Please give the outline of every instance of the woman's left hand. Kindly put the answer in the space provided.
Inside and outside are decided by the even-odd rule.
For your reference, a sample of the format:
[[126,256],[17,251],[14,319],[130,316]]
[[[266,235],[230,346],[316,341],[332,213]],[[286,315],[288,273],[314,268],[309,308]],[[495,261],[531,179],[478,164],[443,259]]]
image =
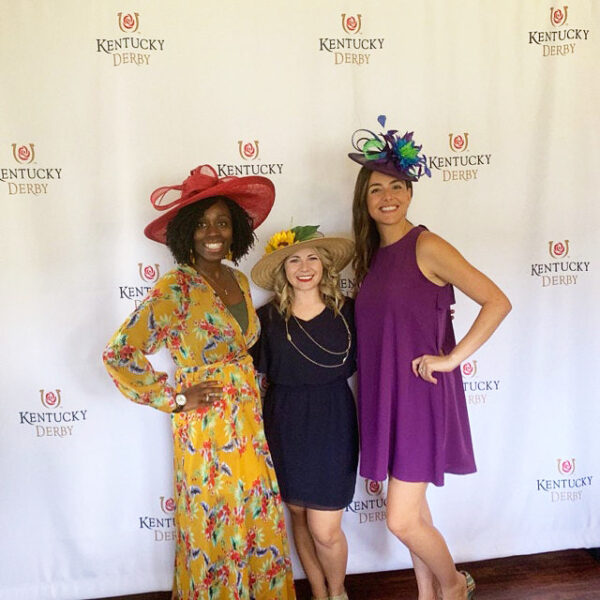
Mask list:
[[453,360],[448,356],[423,355],[412,360],[412,371],[415,376],[420,377],[424,380],[437,385],[437,379],[433,375],[434,372],[449,372],[455,369],[458,365],[454,364]]

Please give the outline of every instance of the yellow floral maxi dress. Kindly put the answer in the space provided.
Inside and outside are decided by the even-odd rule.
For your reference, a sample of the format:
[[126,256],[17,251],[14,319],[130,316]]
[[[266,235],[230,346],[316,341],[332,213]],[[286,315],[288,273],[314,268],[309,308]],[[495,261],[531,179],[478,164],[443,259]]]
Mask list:
[[[173,597],[179,600],[287,600],[295,597],[281,498],[264,433],[259,396],[252,361],[247,351],[259,335],[259,323],[251,302],[247,278],[239,270],[234,272],[244,296],[249,318],[248,330],[244,333],[235,319],[204,279],[190,266],[178,266],[160,279],[145,299],[113,336],[103,354],[106,367],[120,391],[131,400],[171,413],[175,408],[174,396],[179,391],[204,380],[217,380],[223,384],[223,399],[206,408],[172,415],[177,538]],[[155,371],[145,356],[166,345],[177,367],[175,389],[168,384],[166,374]]]

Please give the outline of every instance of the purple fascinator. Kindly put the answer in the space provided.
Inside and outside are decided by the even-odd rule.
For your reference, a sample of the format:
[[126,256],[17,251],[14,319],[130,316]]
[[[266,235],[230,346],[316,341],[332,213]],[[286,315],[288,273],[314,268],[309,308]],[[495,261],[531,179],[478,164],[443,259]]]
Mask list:
[[[401,137],[397,135],[397,130],[389,130],[385,133],[378,135],[368,129],[357,129],[352,136],[352,144],[357,152],[347,154],[352,160],[373,171],[378,171],[397,178],[410,181],[417,181],[423,175],[431,176],[431,172],[427,165],[427,159],[425,155],[419,155],[422,146],[416,145],[413,139],[413,132],[406,133]],[[381,126],[385,128],[386,115],[380,115],[377,120]]]

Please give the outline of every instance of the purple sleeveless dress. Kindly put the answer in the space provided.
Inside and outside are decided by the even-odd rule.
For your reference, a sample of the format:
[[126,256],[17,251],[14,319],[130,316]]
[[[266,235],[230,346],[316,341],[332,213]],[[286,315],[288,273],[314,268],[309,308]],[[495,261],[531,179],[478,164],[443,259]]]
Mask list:
[[440,287],[429,281],[418,268],[416,258],[417,237],[427,228],[415,227],[396,243],[377,249],[356,299],[355,312],[358,346],[358,397],[360,440],[360,475],[378,481],[386,480],[388,474],[399,480],[410,482],[431,482],[438,486],[444,485],[444,473],[466,474],[476,471],[463,384],[459,367],[449,373],[436,372],[437,386],[412,374],[411,361],[422,354],[447,354],[455,347],[455,340],[449,307],[455,302],[453,288],[450,284]]

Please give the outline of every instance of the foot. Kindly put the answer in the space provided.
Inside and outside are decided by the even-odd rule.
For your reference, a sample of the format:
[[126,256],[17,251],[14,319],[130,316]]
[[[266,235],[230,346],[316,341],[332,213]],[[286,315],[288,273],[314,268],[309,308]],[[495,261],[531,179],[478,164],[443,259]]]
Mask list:
[[468,596],[468,586],[466,578],[463,572],[457,572],[457,579],[455,585],[451,588],[445,590],[441,597],[444,600],[471,600],[472,596]]

